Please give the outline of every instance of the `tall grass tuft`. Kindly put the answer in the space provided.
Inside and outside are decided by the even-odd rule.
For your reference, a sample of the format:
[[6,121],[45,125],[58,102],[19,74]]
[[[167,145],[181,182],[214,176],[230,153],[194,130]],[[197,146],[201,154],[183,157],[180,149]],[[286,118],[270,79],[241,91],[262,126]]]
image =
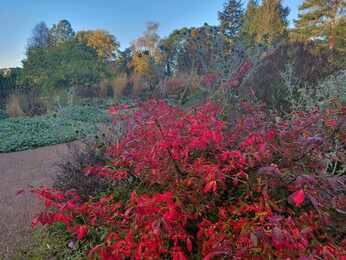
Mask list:
[[114,99],[118,99],[122,97],[124,93],[125,87],[126,89],[127,83],[128,83],[127,78],[123,77],[118,77],[114,79],[112,83],[113,93]]
[[6,101],[6,107],[5,109],[7,113],[10,117],[23,117],[24,115],[19,103],[19,94],[18,92],[15,92],[11,93]]
[[107,95],[108,90],[107,92],[108,86],[108,80],[104,79],[102,79],[99,84],[98,87],[99,93],[98,93],[100,98],[104,98],[108,96]]
[[145,88],[145,87],[141,81],[141,76],[138,74],[134,73],[131,77],[132,85],[132,92],[133,96],[139,96],[139,95]]

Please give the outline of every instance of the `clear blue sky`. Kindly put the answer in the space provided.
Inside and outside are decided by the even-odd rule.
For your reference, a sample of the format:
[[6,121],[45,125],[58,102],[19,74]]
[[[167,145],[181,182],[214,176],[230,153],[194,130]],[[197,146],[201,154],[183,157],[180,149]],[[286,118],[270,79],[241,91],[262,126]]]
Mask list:
[[[206,22],[210,25],[218,25],[217,11],[222,11],[224,0],[105,0],[0,0],[0,68],[21,66],[21,61],[25,56],[25,48],[27,41],[36,23],[43,21],[47,24],[49,28],[63,19],[69,20],[72,26],[75,31],[86,30],[104,29],[115,36],[121,45],[120,50],[128,47],[131,41],[136,39],[141,36],[146,29],[146,22],[151,21],[160,23],[159,34],[162,38],[169,35],[175,29],[179,29],[183,27],[196,27],[201,26]],[[303,0],[284,0],[282,5],[290,7],[291,12],[288,20],[296,19],[298,6]],[[248,1],[244,0],[244,9]]]

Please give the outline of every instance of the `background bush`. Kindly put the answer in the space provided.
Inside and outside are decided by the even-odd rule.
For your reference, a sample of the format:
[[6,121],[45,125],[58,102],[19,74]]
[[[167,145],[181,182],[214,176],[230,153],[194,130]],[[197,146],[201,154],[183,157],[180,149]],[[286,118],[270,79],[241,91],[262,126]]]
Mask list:
[[5,110],[1,109],[0,110],[0,120],[2,120],[8,118],[9,116]]
[[84,171],[85,167],[96,167],[99,165],[105,165],[106,161],[105,157],[100,154],[99,155],[94,151],[93,151],[89,145],[85,145],[74,143],[68,143],[67,146],[68,146],[69,154],[68,156],[60,156],[61,162],[56,164],[59,169],[59,173],[56,178],[53,186],[55,189],[68,190],[73,190],[77,192],[80,196],[83,201],[88,201],[90,197],[92,197],[105,191],[109,185],[102,177],[97,179],[95,175],[90,175],[86,176]]

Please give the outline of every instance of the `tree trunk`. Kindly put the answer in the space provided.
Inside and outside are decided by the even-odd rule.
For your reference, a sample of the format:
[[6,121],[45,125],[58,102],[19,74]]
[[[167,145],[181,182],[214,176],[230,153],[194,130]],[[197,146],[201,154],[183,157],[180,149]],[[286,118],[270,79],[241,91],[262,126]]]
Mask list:
[[329,43],[329,50],[331,51],[335,48],[334,43],[335,37],[334,33],[335,34],[336,23],[335,22],[337,10],[337,2],[336,4],[333,0],[334,6],[332,8],[331,25],[331,34],[329,38],[330,42]]

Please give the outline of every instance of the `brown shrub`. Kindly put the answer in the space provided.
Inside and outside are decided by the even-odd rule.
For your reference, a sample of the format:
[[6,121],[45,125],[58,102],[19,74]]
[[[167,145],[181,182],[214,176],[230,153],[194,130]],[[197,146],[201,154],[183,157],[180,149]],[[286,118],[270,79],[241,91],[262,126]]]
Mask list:
[[195,91],[200,84],[203,79],[202,77],[196,77],[190,78],[186,76],[182,75],[177,75],[179,76],[169,77],[165,78],[163,82],[161,82],[158,86],[160,92],[162,92],[162,88],[165,88],[168,96],[177,95],[180,99],[182,94],[184,94],[184,98]]
[[68,156],[60,155],[61,162],[54,165],[58,167],[59,173],[56,177],[53,187],[56,189],[67,190],[75,190],[83,201],[87,201],[89,198],[89,196],[94,196],[107,189],[108,184],[106,180],[102,176],[98,178],[94,174],[90,174],[86,176],[84,170],[88,166],[92,167],[96,167],[99,165],[105,165],[105,158],[97,155],[95,151],[92,150],[90,146],[82,146],[76,143],[68,143],[69,154]]
[[164,80],[163,85],[166,89],[168,95],[178,95],[182,93],[183,93],[185,88],[188,87],[188,82],[185,78],[181,77],[169,77]]

